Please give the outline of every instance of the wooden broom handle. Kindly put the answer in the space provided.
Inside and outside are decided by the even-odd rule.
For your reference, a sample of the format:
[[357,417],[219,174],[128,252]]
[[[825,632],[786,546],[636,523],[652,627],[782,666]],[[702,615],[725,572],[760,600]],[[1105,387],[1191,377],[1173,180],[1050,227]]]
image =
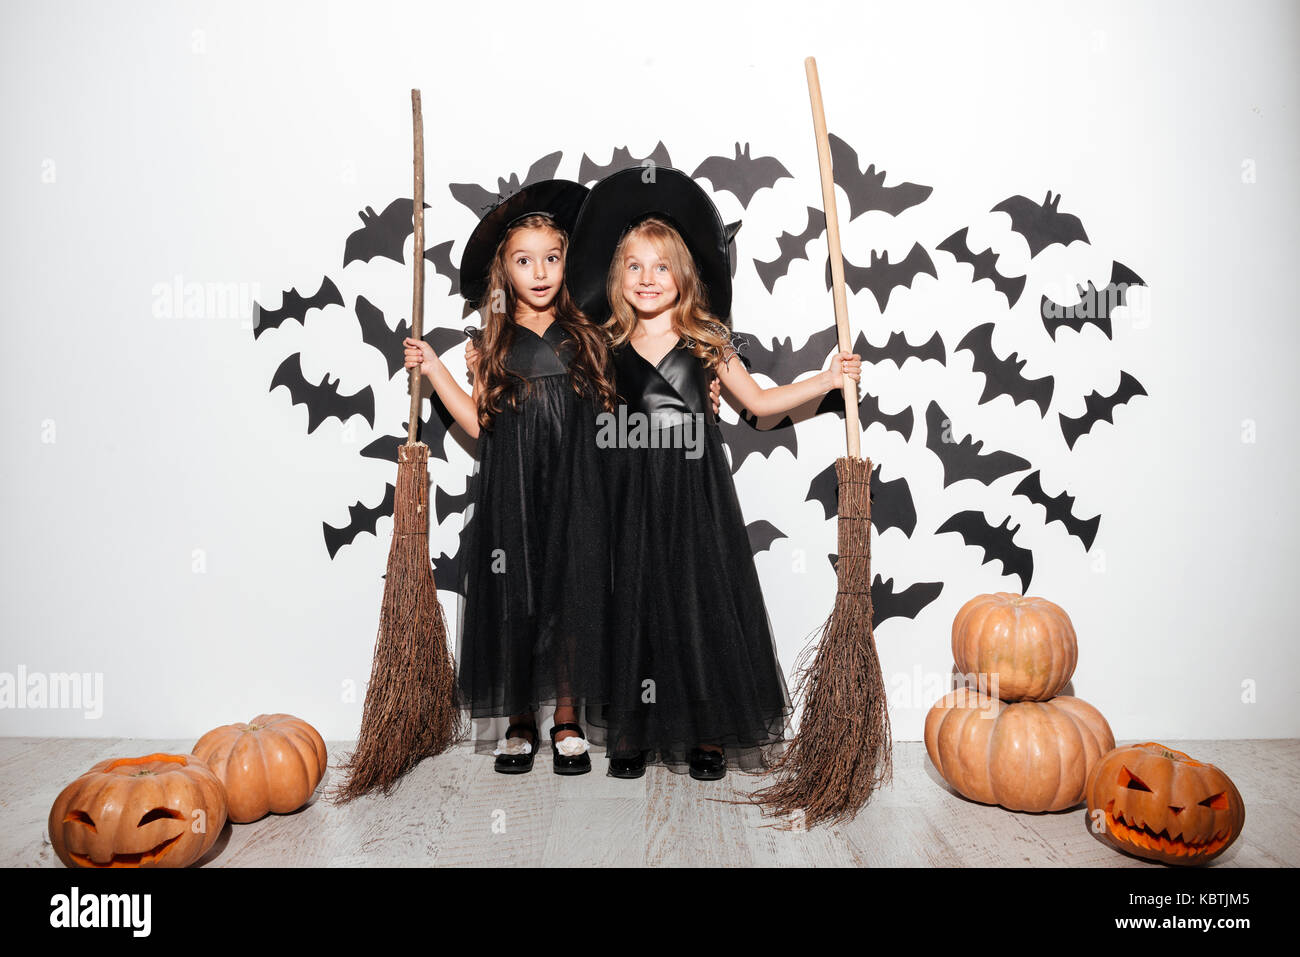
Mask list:
[[[843,262],[840,245],[835,192],[829,142],[815,57],[806,57],[805,64],[817,147],[831,271],[833,298],[840,351],[851,351],[852,341],[849,326]],[[858,404],[858,382],[845,376],[842,388],[845,406],[845,420],[848,457],[860,458],[860,434]]]
[[[410,336],[418,340],[423,338],[424,260],[424,158],[421,95],[419,89],[411,89],[411,98],[413,121],[414,155],[414,191],[413,208],[414,230],[413,256],[414,262],[414,281]],[[421,368],[417,365],[410,369],[408,388],[410,395],[410,410],[408,422],[408,444],[415,444],[421,409]]]

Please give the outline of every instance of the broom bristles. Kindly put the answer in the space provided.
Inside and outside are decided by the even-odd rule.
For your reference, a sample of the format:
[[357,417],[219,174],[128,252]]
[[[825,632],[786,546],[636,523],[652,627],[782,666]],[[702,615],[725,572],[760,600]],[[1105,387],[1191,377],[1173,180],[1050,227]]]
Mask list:
[[445,752],[464,736],[466,720],[457,702],[455,668],[448,646],[446,624],[433,577],[428,547],[428,446],[421,442],[399,448],[398,482],[395,495],[394,533],[389,555],[379,628],[357,746],[342,768],[347,780],[331,795],[341,805],[376,790],[386,795],[404,774],[424,758]]
[[870,560],[870,459],[840,458],[835,465],[839,482],[837,592],[834,608],[815,639],[802,650],[796,663],[795,698],[803,703],[799,727],[787,749],[776,759],[771,770],[777,781],[749,796],[750,802],[759,805],[765,815],[786,817],[785,828],[811,827],[824,822],[840,822],[855,816],[877,788],[892,779],[892,744],[884,681],[873,633]]

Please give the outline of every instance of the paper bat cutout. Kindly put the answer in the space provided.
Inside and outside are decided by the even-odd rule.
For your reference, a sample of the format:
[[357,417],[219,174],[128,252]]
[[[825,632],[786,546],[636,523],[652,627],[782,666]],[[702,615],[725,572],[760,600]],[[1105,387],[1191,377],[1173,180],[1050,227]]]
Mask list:
[[758,520],[747,525],[746,530],[750,543],[752,554],[756,555],[769,548],[774,541],[787,536],[768,521]]
[[525,186],[554,178],[563,154],[562,151],[556,151],[541,158],[532,164],[521,182],[517,174],[511,173],[508,179],[498,177],[498,186],[495,192],[476,184],[468,183],[449,183],[449,191],[456,200],[475,214],[480,220],[498,204]]
[[394,515],[395,487],[391,483],[386,485],[385,495],[376,506],[370,507],[359,501],[349,507],[349,520],[345,526],[337,527],[322,522],[324,539],[331,560],[342,547],[352,543],[360,532],[377,533],[377,522],[379,518]]
[[[882,533],[889,528],[897,527],[909,538],[916,526],[916,511],[910,488],[903,477],[890,481],[880,479],[881,466],[875,465],[870,481],[872,506],[871,521],[877,532]],[[838,482],[834,462],[812,479],[805,501],[821,503],[827,519],[836,517],[838,509]]]
[[[445,437],[455,420],[434,392],[429,398],[432,409],[430,417],[422,420],[417,430],[417,438],[429,447],[429,457],[449,461],[445,449]],[[364,447],[359,454],[363,456],[398,464],[398,448],[407,443],[407,423],[403,422],[399,434],[381,436]]]
[[459,552],[455,555],[446,555],[441,553],[431,560],[435,586],[438,591],[461,595],[461,587],[459,561]]
[[1016,406],[1027,401],[1035,402],[1045,418],[1053,393],[1054,381],[1051,376],[1034,379],[1025,378],[1020,372],[1028,360],[1019,359],[1014,351],[1006,359],[998,358],[992,347],[993,322],[989,322],[976,327],[969,331],[957,346],[957,350],[967,350],[973,355],[973,371],[985,375],[985,384],[978,404],[983,404],[1000,395],[1008,395]]
[[871,588],[871,595],[873,611],[873,629],[889,618],[900,618],[915,619],[920,612],[937,599],[943,589],[943,582],[917,582],[900,591],[894,591],[894,578],[882,581],[881,576],[877,573],[874,577]]
[[1009,527],[1011,519],[1009,515],[1000,526],[991,526],[980,511],[966,510],[954,514],[938,528],[936,534],[955,532],[960,534],[966,545],[980,547],[984,554],[981,564],[987,564],[994,560],[1000,561],[1005,576],[1018,576],[1021,580],[1021,594],[1027,594],[1033,571],[1033,556],[1031,551],[1014,544],[1013,537],[1021,526]]
[[991,212],[1005,212],[1011,218],[1011,229],[1024,237],[1029,246],[1032,258],[1050,245],[1059,244],[1066,246],[1075,241],[1090,242],[1079,218],[1072,214],[1059,213],[1057,207],[1061,197],[1059,192],[1053,200],[1050,189],[1042,204],[1037,204],[1023,195],[1012,196],[993,207]]
[[[905,406],[899,413],[886,413],[881,410],[878,397],[868,392],[861,392],[859,402],[859,416],[860,426],[864,431],[870,424],[879,423],[888,431],[892,431],[900,435],[906,441],[910,440],[914,424],[913,412],[910,406]],[[833,413],[842,419],[846,415],[842,390],[836,389],[826,394],[814,414]]]
[[253,333],[256,340],[266,328],[278,328],[287,318],[296,320],[305,327],[306,312],[312,308],[323,309],[329,305],[343,305],[344,301],[335,283],[327,276],[323,276],[319,289],[311,298],[305,298],[294,288],[282,293],[282,304],[279,310],[267,310],[255,301],[253,313]]
[[[872,292],[881,311],[885,310],[893,289],[900,286],[910,288],[918,275],[928,275],[937,279],[937,273],[931,257],[919,243],[915,243],[905,258],[897,263],[891,263],[887,252],[879,256],[873,248],[868,266],[857,266],[844,257],[845,285],[854,294],[865,288]],[[825,271],[825,283],[827,291],[832,288],[831,266],[828,256]]]
[[750,144],[746,142],[742,153],[741,144],[736,142],[734,157],[710,156],[691,174],[694,179],[704,178],[710,181],[714,192],[728,191],[737,197],[743,208],[747,208],[755,193],[764,188],[772,188],[781,178],[793,178],[787,169],[774,157],[762,156],[755,159],[750,157]]
[[283,361],[274,374],[269,390],[273,391],[280,386],[288,387],[292,405],[303,404],[307,406],[309,426],[308,433],[312,433],[326,418],[337,417],[343,424],[352,416],[360,413],[373,428],[374,420],[374,394],[369,385],[352,395],[342,395],[338,388],[340,380],[334,379],[331,383],[329,373],[325,374],[319,384],[314,385],[306,380],[302,373],[300,353],[295,353]]
[[785,448],[793,455],[797,455],[797,439],[792,420],[788,416],[784,417],[771,429],[758,429],[757,418],[741,410],[738,423],[733,424],[719,418],[718,423],[724,442],[731,453],[731,473],[735,474],[752,453],[767,458],[778,449]]
[[[390,379],[400,371],[404,371],[404,340],[411,334],[407,320],[402,319],[394,330],[389,327],[382,311],[363,296],[357,296],[355,312],[361,332],[363,342],[373,347],[383,355],[387,361]],[[445,327],[435,327],[422,338],[440,355],[465,340],[464,330]]]
[[1067,306],[1059,305],[1044,295],[1040,302],[1040,314],[1045,328],[1055,341],[1058,329],[1064,326],[1080,333],[1084,326],[1090,323],[1098,327],[1108,339],[1112,339],[1111,313],[1112,309],[1127,305],[1127,289],[1133,285],[1147,285],[1131,269],[1113,260],[1110,280],[1107,286],[1099,291],[1090,279],[1087,289],[1076,284],[1081,302]]
[[999,256],[993,252],[991,248],[977,254],[970,249],[968,241],[968,227],[963,227],[940,243],[936,248],[949,253],[960,263],[970,264],[973,268],[971,283],[987,279],[992,281],[995,290],[1001,293],[1007,298],[1009,307],[1014,306],[1023,291],[1026,280],[1025,276],[1008,277],[1001,274],[996,267]]
[[1112,414],[1114,409],[1128,402],[1135,396],[1148,394],[1137,379],[1128,372],[1122,371],[1117,390],[1111,396],[1103,396],[1097,391],[1091,392],[1085,399],[1085,413],[1077,418],[1060,414],[1062,434],[1071,450],[1082,435],[1089,433],[1093,425],[1099,421],[1113,422]]
[[462,514],[468,507],[470,503],[470,493],[468,482],[466,490],[460,493],[449,493],[438,487],[435,492],[435,499],[434,512],[439,525],[449,516],[455,514]]
[[426,250],[424,257],[434,268],[436,273],[445,277],[450,280],[449,296],[457,296],[460,292],[460,270],[452,261],[450,253],[454,241],[449,240],[438,244]]
[[751,373],[761,373],[779,385],[788,384],[805,372],[823,369],[829,355],[837,349],[838,336],[837,327],[833,324],[828,327],[810,335],[804,345],[796,349],[793,345],[793,337],[779,338],[764,338],[751,333],[738,331],[734,334],[744,340],[740,357]]
[[614,149],[610,163],[603,166],[597,164],[584,153],[579,166],[579,183],[585,185],[589,184],[610,174],[626,168],[643,164],[649,159],[655,166],[667,168],[672,165],[669,153],[661,140],[648,157],[634,158],[626,146]]
[[803,232],[797,235],[784,231],[777,240],[779,254],[777,258],[771,261],[753,260],[756,271],[768,292],[772,293],[777,279],[787,275],[790,265],[796,260],[808,260],[806,249],[808,243],[821,235],[826,229],[825,214],[819,209],[809,206],[807,210],[807,224]]
[[870,210],[878,210],[896,216],[903,211],[924,201],[932,193],[932,187],[908,183],[904,183],[891,187],[883,187],[886,171],[876,173],[874,163],[862,173],[857,152],[843,140],[831,132],[829,139],[835,183],[845,190],[850,206],[850,221]]
[[926,419],[927,431],[926,446],[940,461],[944,474],[943,488],[965,479],[974,479],[987,486],[1006,475],[1030,468],[1032,464],[1024,458],[1003,450],[995,450],[987,454],[980,454],[984,442],[969,435],[959,441],[944,442],[944,422],[952,423],[935,400],[927,406]]
[[[387,258],[395,262],[404,264],[404,246],[406,238],[411,236],[414,230],[413,215],[414,200],[410,198],[398,198],[389,203],[382,213],[375,214],[373,207],[368,206],[358,213],[364,226],[350,234],[346,240],[343,263],[345,267],[350,263],[357,260],[368,262],[377,257]],[[424,209],[430,208],[426,202]]]
[[876,347],[860,331],[853,345],[853,352],[859,355],[864,363],[878,364],[889,360],[901,368],[908,359],[915,358],[921,361],[934,360],[946,365],[946,353],[943,341],[937,330],[927,342],[915,346],[911,345],[904,333],[896,330],[890,336],[884,346]]
[[1033,503],[1044,507],[1046,514],[1046,523],[1061,522],[1069,534],[1079,539],[1083,543],[1086,553],[1091,547],[1099,527],[1100,515],[1089,519],[1080,519],[1073,515],[1072,509],[1075,499],[1064,492],[1056,496],[1048,496],[1042,488],[1040,471],[1034,471],[1028,475],[1017,485],[1012,494],[1024,496]]

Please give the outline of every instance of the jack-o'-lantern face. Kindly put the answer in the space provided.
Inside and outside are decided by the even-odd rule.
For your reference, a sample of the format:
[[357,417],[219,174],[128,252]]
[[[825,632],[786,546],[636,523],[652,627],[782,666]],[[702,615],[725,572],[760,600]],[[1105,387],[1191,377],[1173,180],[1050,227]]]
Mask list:
[[1244,802],[1232,781],[1215,766],[1196,761],[1186,754],[1153,742],[1113,749],[1095,766],[1087,786],[1088,817],[1103,840],[1117,848],[1144,858],[1175,864],[1201,864],[1218,856],[1240,835],[1244,822]]
[[203,762],[191,755],[154,754],[138,758],[111,759],[98,764],[62,790],[51,810],[48,829],[55,851],[66,865],[84,867],[185,867],[210,849],[226,820],[226,800],[222,784]]

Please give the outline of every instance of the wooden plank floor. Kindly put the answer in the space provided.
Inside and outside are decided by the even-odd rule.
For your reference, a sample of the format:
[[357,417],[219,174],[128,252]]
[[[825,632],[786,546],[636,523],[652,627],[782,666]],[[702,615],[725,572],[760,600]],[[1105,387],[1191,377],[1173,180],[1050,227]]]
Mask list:
[[[971,802],[953,793],[937,774],[919,742],[897,742],[894,778],[851,823],[802,831],[777,831],[754,807],[717,800],[737,797],[760,787],[763,779],[732,773],[721,782],[699,782],[654,766],[638,781],[606,777],[604,754],[594,753],[592,774],[565,778],[550,773],[550,751],[544,747],[532,773],[516,777],[495,774],[490,756],[474,754],[467,748],[421,763],[388,798],[369,797],[340,808],[320,797],[337,772],[331,770],[313,802],[300,812],[227,827],[202,866],[721,866],[1038,866],[1161,867],[1113,852],[1089,834],[1084,808],[1050,814],[1020,814]],[[48,810],[63,786],[102,758],[187,750],[191,740],[0,738],[0,866],[60,866],[45,832]],[[1214,866],[1300,866],[1300,815],[1293,806],[1300,787],[1300,740],[1275,740],[1163,742],[1229,771],[1248,806],[1245,833]],[[329,742],[331,766],[339,763],[352,742]]]

